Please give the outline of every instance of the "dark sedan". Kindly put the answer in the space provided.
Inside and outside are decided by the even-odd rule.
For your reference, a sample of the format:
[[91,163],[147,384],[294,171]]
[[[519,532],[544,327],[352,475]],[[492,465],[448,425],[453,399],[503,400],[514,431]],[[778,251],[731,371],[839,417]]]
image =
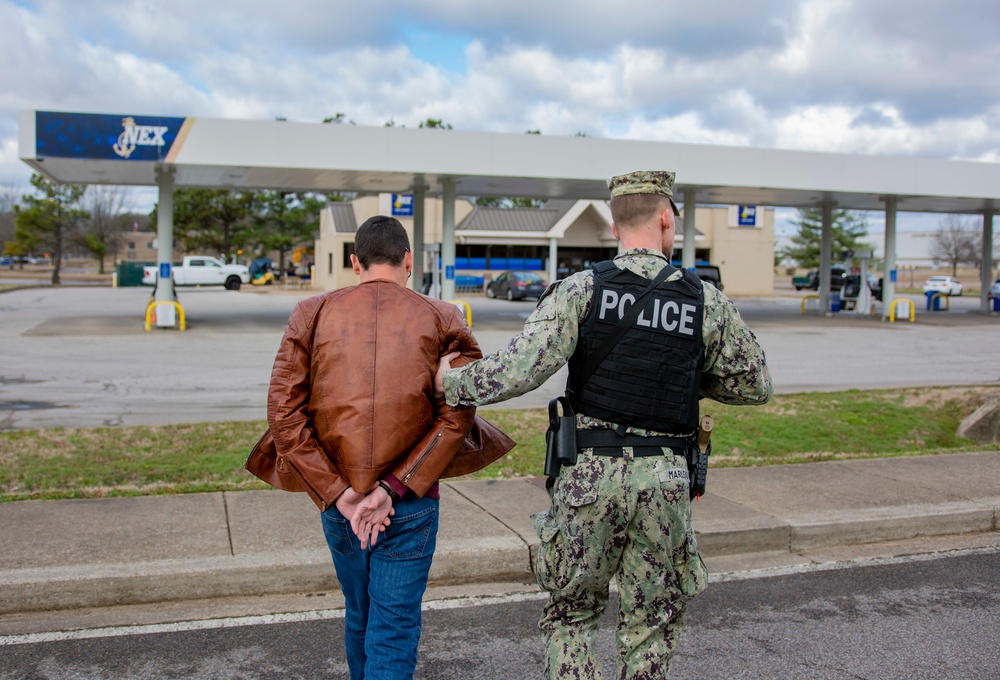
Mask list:
[[517,300],[529,297],[534,298],[540,297],[547,287],[545,280],[536,273],[525,271],[507,271],[500,274],[487,285],[486,294],[488,298],[505,298],[509,300]]

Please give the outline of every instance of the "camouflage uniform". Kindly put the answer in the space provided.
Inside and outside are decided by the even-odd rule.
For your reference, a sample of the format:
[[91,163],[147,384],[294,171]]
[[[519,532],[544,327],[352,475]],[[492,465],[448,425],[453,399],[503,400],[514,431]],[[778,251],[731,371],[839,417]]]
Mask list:
[[[539,625],[547,637],[546,677],[553,678],[601,678],[594,646],[598,623],[607,603],[611,577],[617,579],[620,601],[617,629],[618,678],[664,678],[679,637],[685,603],[706,587],[707,577],[691,525],[686,459],[664,447],[662,457],[633,457],[629,447],[621,458],[598,456],[590,449],[581,450],[576,465],[563,467],[551,490],[552,508],[532,517],[541,542],[534,566],[539,585],[550,594]],[[520,332],[503,350],[443,375],[448,404],[488,404],[519,396],[540,385],[568,361],[576,347],[580,325],[590,309],[595,285],[594,273],[586,270],[550,286]],[[730,300],[710,284],[704,284],[704,356],[701,396],[732,404],[765,403],[773,391],[763,352]],[[653,250],[633,249],[616,256],[616,264],[652,280],[667,262],[665,255]],[[606,429],[615,424],[577,414],[578,429]],[[691,432],[663,433],[629,427],[626,432],[642,435],[689,436]],[[678,270],[668,280],[681,277]]]

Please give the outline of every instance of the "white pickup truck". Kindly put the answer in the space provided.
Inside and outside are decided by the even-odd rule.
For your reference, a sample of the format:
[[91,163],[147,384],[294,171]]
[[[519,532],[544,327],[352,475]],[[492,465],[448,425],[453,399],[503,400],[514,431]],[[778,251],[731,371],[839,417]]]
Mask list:
[[[189,286],[220,285],[230,290],[238,290],[243,283],[249,283],[251,277],[247,266],[235,264],[225,264],[216,258],[208,256],[185,256],[181,265],[171,267],[174,286]],[[158,274],[158,266],[148,266],[143,268],[142,284],[155,285]]]

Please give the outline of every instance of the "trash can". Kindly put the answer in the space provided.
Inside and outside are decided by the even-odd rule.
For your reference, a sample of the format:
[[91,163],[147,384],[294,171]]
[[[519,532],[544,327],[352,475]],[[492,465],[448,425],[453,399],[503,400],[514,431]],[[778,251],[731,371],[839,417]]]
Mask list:
[[926,311],[940,311],[941,298],[939,293],[935,291],[929,291],[925,293],[927,298],[926,305]]
[[993,297],[992,302],[992,308],[994,312],[996,312],[1000,313],[1000,298],[996,297]]
[[838,291],[832,291],[830,297],[830,302],[831,312],[836,313],[841,312],[841,300],[840,295]]

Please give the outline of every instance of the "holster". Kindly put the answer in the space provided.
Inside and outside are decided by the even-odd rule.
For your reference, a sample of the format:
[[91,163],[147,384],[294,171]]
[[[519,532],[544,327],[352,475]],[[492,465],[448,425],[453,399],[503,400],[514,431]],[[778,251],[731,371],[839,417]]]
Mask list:
[[702,419],[697,434],[696,443],[688,447],[686,453],[689,479],[690,499],[697,499],[705,492],[708,467],[708,459],[711,452],[711,433],[714,422],[711,415],[704,415]]
[[[564,395],[551,399],[548,406],[549,420],[549,426],[546,432],[546,454],[544,468],[544,474],[550,477],[558,477],[562,465],[574,465],[577,460],[577,438],[575,414],[568,400]],[[563,415],[559,415],[558,407],[561,402],[563,409]]]

